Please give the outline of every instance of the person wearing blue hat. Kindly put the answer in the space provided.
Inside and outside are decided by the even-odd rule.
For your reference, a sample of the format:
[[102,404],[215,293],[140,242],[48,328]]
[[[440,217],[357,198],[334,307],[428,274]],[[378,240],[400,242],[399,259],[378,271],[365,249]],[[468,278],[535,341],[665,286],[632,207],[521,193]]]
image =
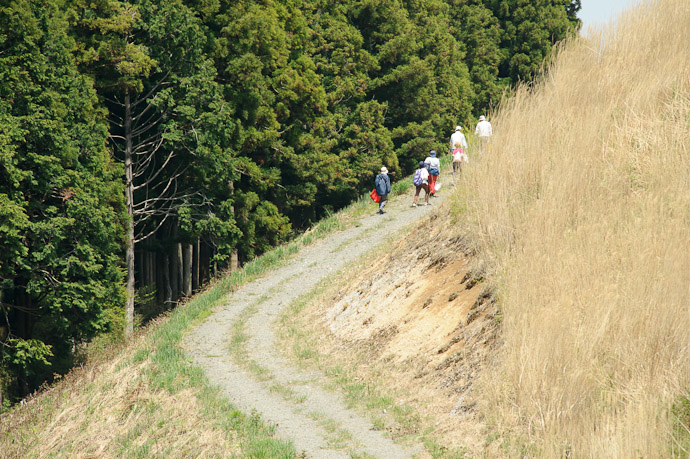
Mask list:
[[436,196],[436,183],[441,171],[440,165],[440,161],[437,157],[435,150],[431,150],[428,157],[424,161],[425,165],[429,171],[429,194],[434,197]]

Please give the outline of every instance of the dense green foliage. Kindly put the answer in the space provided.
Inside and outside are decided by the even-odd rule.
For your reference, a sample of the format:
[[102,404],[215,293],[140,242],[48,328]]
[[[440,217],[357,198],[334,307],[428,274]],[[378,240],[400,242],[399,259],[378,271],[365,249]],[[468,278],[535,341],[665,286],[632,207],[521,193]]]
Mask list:
[[[74,40],[68,36],[66,16],[55,2],[19,2],[0,10],[0,27],[3,39],[3,52],[0,56],[0,163],[0,280],[2,305],[0,371],[13,371],[22,391],[39,385],[49,373],[69,368],[69,357],[74,344],[106,330],[113,324],[114,315],[108,311],[120,308],[123,301],[122,271],[119,266],[126,218],[119,178],[120,170],[111,163],[106,147],[107,125],[90,81],[78,72],[73,56]],[[54,368],[45,368],[51,361]]]
[[75,344],[123,321],[125,270],[129,273],[131,299],[136,285],[141,312],[148,303],[171,304],[235,258],[246,262],[366,191],[381,164],[398,176],[411,170],[431,147],[443,151],[453,125],[471,125],[511,83],[534,77],[554,44],[576,28],[579,0],[350,0],[341,2],[292,0],[130,0],[0,1],[0,115],[3,127],[0,137],[0,305],[0,368],[18,395],[37,386],[47,373],[62,371],[58,361],[69,362]]

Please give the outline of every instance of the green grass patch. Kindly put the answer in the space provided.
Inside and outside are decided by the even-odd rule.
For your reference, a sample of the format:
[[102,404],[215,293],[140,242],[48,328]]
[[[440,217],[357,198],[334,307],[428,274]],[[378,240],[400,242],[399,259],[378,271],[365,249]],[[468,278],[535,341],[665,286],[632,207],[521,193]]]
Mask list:
[[690,396],[680,396],[673,405],[671,411],[673,426],[673,435],[671,447],[671,457],[682,457],[686,458],[690,456]]

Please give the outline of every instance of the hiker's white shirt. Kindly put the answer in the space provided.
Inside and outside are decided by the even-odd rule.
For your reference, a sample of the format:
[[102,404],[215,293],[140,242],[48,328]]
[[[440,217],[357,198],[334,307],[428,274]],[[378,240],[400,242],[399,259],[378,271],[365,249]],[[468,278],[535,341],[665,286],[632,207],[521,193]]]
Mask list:
[[483,120],[485,121],[480,121],[477,125],[474,133],[480,137],[488,137],[492,136],[492,127],[490,122]]
[[440,160],[436,157],[427,157],[424,162],[429,166],[429,169],[436,169],[440,171]]
[[451,135],[450,140],[450,145],[452,150],[453,148],[456,143],[461,145],[463,149],[467,150],[468,149],[468,145],[467,144],[466,139],[463,133],[459,131],[456,131]]

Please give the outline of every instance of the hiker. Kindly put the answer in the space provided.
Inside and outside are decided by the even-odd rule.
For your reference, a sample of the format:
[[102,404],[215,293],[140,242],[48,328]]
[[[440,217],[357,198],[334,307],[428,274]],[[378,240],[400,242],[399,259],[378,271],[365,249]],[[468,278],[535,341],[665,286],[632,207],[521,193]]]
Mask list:
[[451,154],[458,144],[462,148],[467,151],[468,147],[466,139],[464,133],[462,132],[463,128],[460,126],[456,126],[455,131],[450,137],[450,148]]
[[462,131],[462,126],[456,126],[455,131],[450,138],[452,162],[453,164],[453,177],[455,178],[456,172],[462,173],[462,162],[468,162],[468,158],[467,153],[468,147],[466,139]]
[[431,150],[428,157],[424,161],[425,165],[428,170],[430,175],[429,180],[429,192],[431,196],[436,197],[436,183],[441,171],[440,168],[440,162],[436,155],[436,151]]
[[417,203],[421,189],[425,191],[425,205],[430,205],[429,200],[429,173],[425,166],[425,162],[421,160],[418,164],[419,168],[415,172],[413,179],[413,184],[415,185],[416,189],[415,195],[413,201],[412,207],[417,207]]
[[462,167],[463,163],[468,163],[468,156],[466,152],[459,143],[456,144],[452,154],[453,174],[453,179],[455,180],[456,173],[461,176],[462,173]]
[[479,117],[479,121],[476,126],[475,133],[478,137],[479,148],[480,152],[484,152],[488,145],[491,137],[493,133],[491,123],[487,121],[484,115]]
[[378,174],[375,180],[375,185],[376,191],[380,197],[378,214],[384,214],[383,209],[387,202],[389,194],[391,190],[390,178],[388,176],[388,170],[384,165],[381,169],[380,174]]

